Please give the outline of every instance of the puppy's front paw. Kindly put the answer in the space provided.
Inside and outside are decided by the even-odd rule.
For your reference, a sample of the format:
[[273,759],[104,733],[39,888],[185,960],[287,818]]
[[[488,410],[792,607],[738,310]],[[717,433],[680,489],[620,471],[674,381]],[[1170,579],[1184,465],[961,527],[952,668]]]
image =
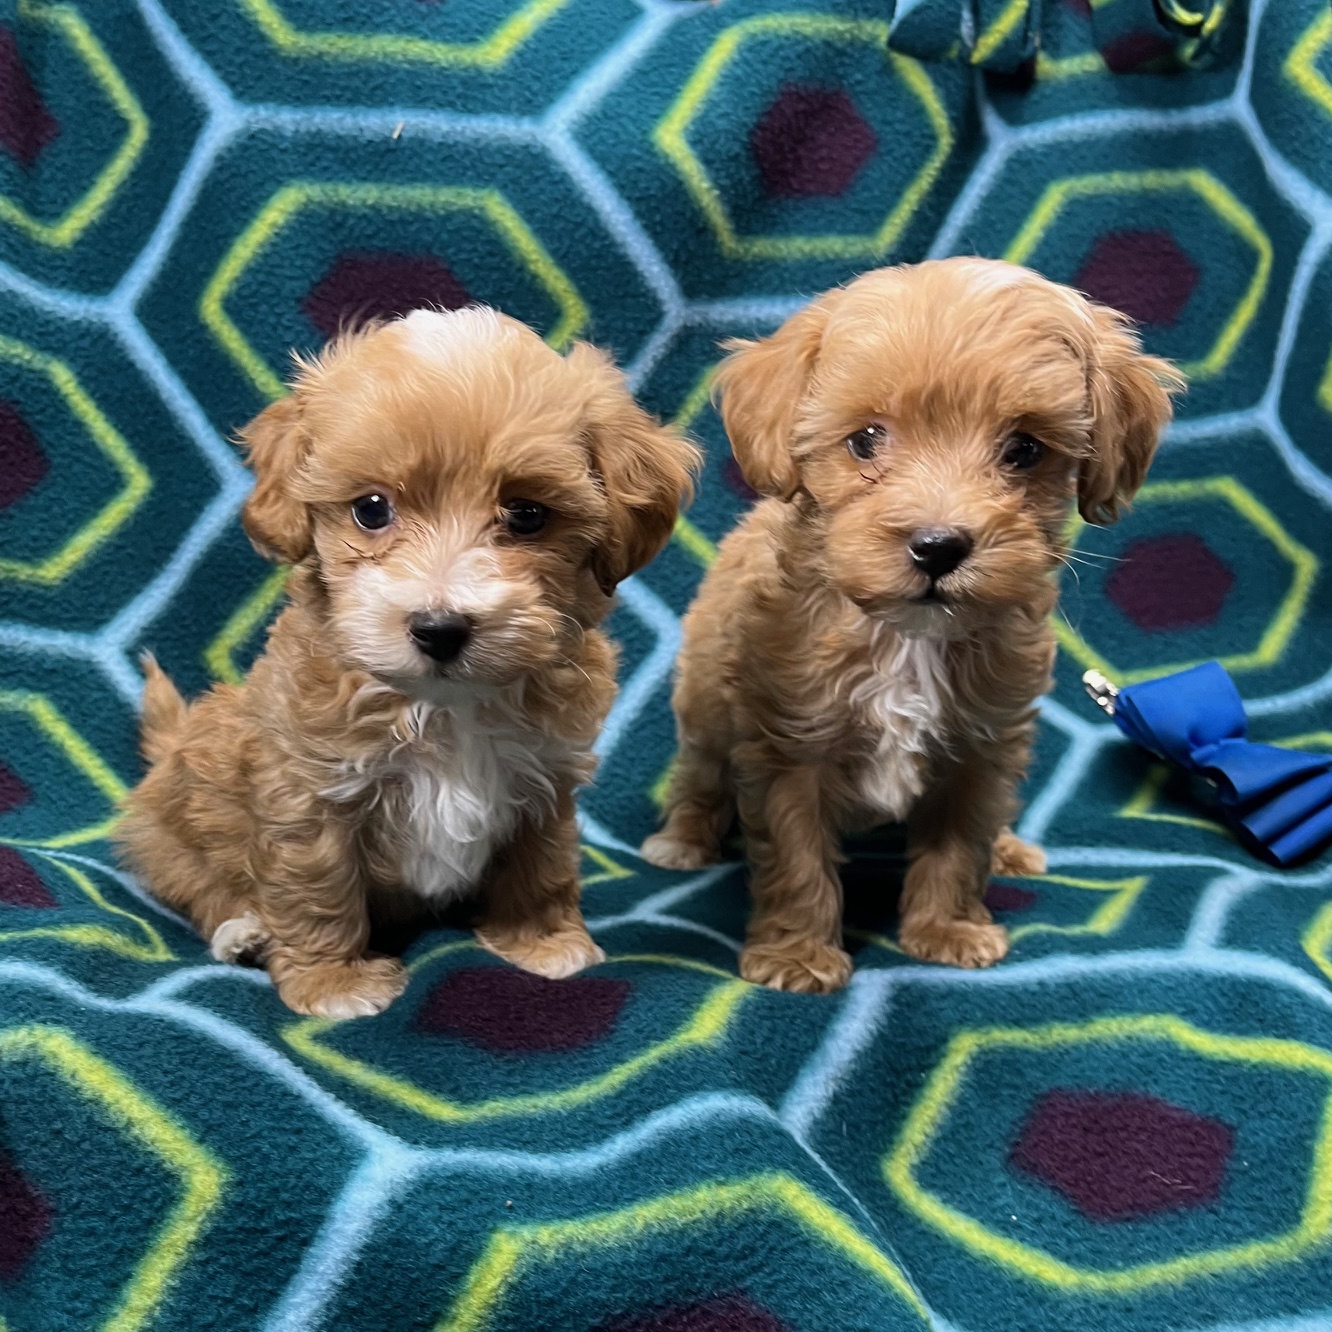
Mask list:
[[972,969],[988,967],[1006,956],[1009,946],[1007,931],[1000,925],[976,923],[972,920],[936,919],[917,922],[904,920],[899,931],[899,944],[906,953],[921,960]]
[[1038,846],[1025,842],[1009,829],[1003,829],[995,839],[992,852],[992,874],[1007,877],[1032,877],[1045,874],[1047,866],[1046,856]]
[[238,965],[260,965],[272,941],[269,931],[255,913],[247,911],[240,916],[223,921],[213,932],[209,947],[211,957],[222,963]]
[[812,940],[796,940],[777,944],[756,944],[745,947],[740,956],[740,974],[747,981],[787,992],[812,994],[833,992],[843,987],[851,976],[852,964],[849,955],[840,948]]
[[551,979],[562,979],[605,960],[605,953],[580,925],[545,934],[525,934],[478,930],[476,936],[479,943],[491,953],[526,971]]
[[639,853],[644,860],[657,867],[670,870],[693,870],[702,868],[716,861],[716,848],[685,840],[663,831],[649,837],[642,843]]
[[278,985],[279,996],[288,1007],[299,1013],[337,1020],[376,1015],[384,1010],[407,988],[408,976],[401,963],[394,958],[374,958],[322,965],[288,974]]

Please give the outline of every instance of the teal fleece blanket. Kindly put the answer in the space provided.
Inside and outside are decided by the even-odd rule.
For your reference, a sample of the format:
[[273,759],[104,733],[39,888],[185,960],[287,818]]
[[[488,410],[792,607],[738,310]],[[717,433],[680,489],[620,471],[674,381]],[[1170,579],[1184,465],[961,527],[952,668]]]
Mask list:
[[[391,0],[0,0],[0,1326],[9,1332],[85,1329],[435,1329],[439,1332],[1157,1332],[1162,1328],[1303,1332],[1332,1323],[1332,858],[1280,873],[1256,862],[1092,708],[1077,683],[1089,665],[1124,683],[1216,657],[1239,683],[1257,740],[1332,749],[1332,9],[1310,0],[897,0]],[[150,647],[187,692],[243,674],[281,597],[282,576],[251,552],[236,517],[249,481],[228,436],[279,392],[288,347],[315,347],[347,317],[485,300],[533,324],[558,347],[588,337],[614,350],[644,401],[706,447],[702,492],[665,554],[624,587],[612,627],[623,648],[623,684],[583,806],[585,911],[609,961],[558,986],[504,968],[450,929],[412,943],[408,993],[383,1017],[334,1025],[281,1008],[263,973],[211,965],[199,941],[117,869],[107,838],[120,796],[136,779],[137,653]],[[1046,705],[1020,829],[1049,848],[1048,876],[992,883],[987,899],[1014,936],[1008,960],[979,974],[913,964],[892,943],[901,847],[891,830],[860,845],[845,872],[856,977],[837,997],[776,995],[737,980],[744,871],[667,875],[638,861],[673,745],[667,688],[681,617],[718,541],[751,500],[707,399],[719,338],[769,330],[815,292],[875,265],[968,251],[1020,261],[1125,309],[1193,381],[1148,485],[1118,528],[1079,531],[1060,616],[1058,686]]]

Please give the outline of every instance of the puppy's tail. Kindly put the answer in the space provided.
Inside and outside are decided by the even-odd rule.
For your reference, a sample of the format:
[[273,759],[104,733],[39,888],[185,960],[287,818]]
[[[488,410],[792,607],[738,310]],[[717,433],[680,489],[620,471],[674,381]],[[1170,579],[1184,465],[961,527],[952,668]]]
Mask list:
[[187,708],[185,701],[169,678],[162,670],[151,653],[144,653],[140,661],[145,674],[145,685],[142,698],[141,735],[141,750],[150,763],[156,763],[170,751],[173,740],[184,724]]

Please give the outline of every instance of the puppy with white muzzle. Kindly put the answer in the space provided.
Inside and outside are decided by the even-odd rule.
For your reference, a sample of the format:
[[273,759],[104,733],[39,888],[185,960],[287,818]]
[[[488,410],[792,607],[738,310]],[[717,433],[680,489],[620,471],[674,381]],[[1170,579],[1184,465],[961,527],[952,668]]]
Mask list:
[[130,797],[117,836],[127,860],[157,897],[187,914],[221,960],[261,959],[290,1009],[335,1018],[377,1013],[405,988],[400,961],[366,955],[372,917],[401,918],[479,894],[478,940],[493,953],[537,974],[561,978],[603,958],[580,917],[574,790],[593,773],[592,747],[614,694],[615,651],[599,629],[617,583],[650,560],[668,539],[697,458],[694,449],[639,409],[606,356],[581,343],[562,358],[523,324],[477,306],[449,313],[426,311],[342,337],[317,358],[301,361],[291,391],[241,432],[257,479],[242,518],[259,551],[292,565],[287,605],[243,685],[220,685],[189,705],[148,658],[142,745],[152,767]]
[[1142,483],[1182,379],[1168,363],[1145,355],[1123,317],[1025,269],[995,261],[960,258],[872,272],[815,300],[768,339],[734,343],[716,378],[722,413],[738,465],[763,499],[725,540],[687,617],[674,694],[679,749],[664,829],[643,845],[644,858],[667,868],[693,868],[716,858],[720,838],[738,809],[751,867],[752,915],[739,969],[745,978],[781,989],[824,992],[844,985],[851,967],[841,939],[840,834],[891,820],[907,823],[909,865],[900,902],[900,946],[915,958],[972,968],[1004,957],[1008,941],[981,901],[988,872],[1040,873],[1045,858],[1007,830],[1030,749],[1036,700],[1050,688],[1055,643],[1049,625],[1072,503],[1089,522],[1108,523]]

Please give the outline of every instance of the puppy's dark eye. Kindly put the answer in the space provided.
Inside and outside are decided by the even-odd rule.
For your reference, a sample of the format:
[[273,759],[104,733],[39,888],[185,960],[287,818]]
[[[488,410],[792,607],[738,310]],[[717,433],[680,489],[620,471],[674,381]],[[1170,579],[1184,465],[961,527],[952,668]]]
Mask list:
[[883,442],[886,433],[882,426],[870,425],[852,433],[846,440],[847,447],[852,456],[858,460],[865,461],[872,459]]
[[1022,432],[1017,432],[1007,438],[1002,455],[1004,465],[1016,470],[1028,470],[1036,466],[1045,455],[1045,446],[1038,440],[1029,434]]
[[503,520],[508,531],[519,536],[531,536],[542,530],[548,521],[549,511],[545,505],[535,501],[523,499],[514,499],[503,505]]
[[375,531],[383,529],[393,522],[395,514],[392,504],[388,498],[379,493],[372,493],[358,498],[352,502],[351,510],[354,521],[362,530]]

